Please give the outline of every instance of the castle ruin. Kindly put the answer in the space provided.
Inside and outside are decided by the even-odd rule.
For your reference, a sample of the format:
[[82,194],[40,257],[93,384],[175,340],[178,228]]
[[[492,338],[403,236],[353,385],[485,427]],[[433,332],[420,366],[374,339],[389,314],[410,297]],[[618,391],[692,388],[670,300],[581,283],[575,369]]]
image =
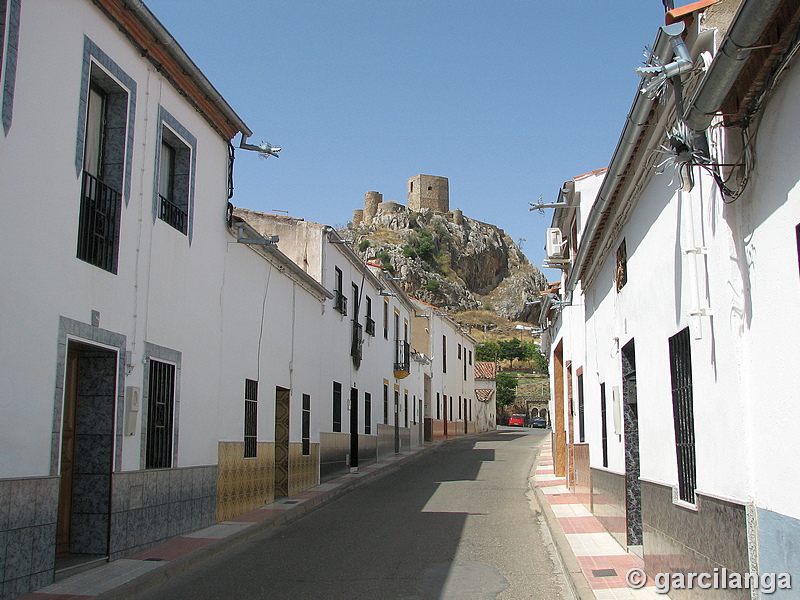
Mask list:
[[353,225],[371,224],[378,215],[401,212],[407,210],[418,212],[428,210],[438,213],[449,213],[449,180],[444,177],[420,174],[409,179],[407,183],[407,207],[393,201],[384,202],[382,193],[374,191],[365,192],[364,208],[354,210],[353,215]]

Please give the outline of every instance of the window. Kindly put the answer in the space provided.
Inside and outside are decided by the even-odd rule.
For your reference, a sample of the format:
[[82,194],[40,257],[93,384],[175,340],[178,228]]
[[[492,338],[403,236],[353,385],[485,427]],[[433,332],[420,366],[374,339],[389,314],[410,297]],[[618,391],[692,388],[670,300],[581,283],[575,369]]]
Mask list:
[[460,343],[457,346],[457,359],[460,361],[462,358],[462,347]]
[[150,359],[149,366],[147,432],[146,436],[145,469],[168,468],[172,465],[173,418],[175,399],[175,365]]
[[394,389],[394,423],[395,427],[399,426],[400,397],[400,393],[398,389]]
[[159,107],[159,116],[161,121],[156,160],[156,174],[157,178],[154,205],[155,214],[162,220],[188,237],[191,231],[196,140],[164,107]]
[[306,394],[302,394],[302,423],[301,428],[302,456],[310,456],[310,422],[311,412],[310,395]]
[[446,336],[442,335],[442,367],[443,373],[447,373],[447,341]]
[[2,101],[2,118],[4,133],[8,135],[11,125],[14,94],[19,35],[21,0],[3,0],[0,4],[0,81],[3,85],[0,89]]
[[585,443],[585,430],[584,407],[584,398],[583,377],[583,373],[577,375],[578,399],[578,419],[579,439],[579,443]]
[[[85,35],[77,126],[75,164],[76,176],[81,178],[81,188],[76,257],[111,273],[117,273],[120,223],[123,199],[127,204],[130,195],[136,90],[136,83],[106,54]],[[6,73],[6,101],[8,97],[9,73]],[[11,0],[11,11],[19,4],[18,0]]]
[[416,397],[414,394],[412,397],[412,424],[416,424],[418,421],[417,422],[416,405]]
[[341,432],[342,428],[342,387],[340,383],[334,381],[333,386],[333,399],[332,403],[333,417],[333,421],[332,428],[334,432]]
[[450,396],[449,401],[449,408],[448,410],[449,418],[452,422],[454,416],[453,409],[453,396]]
[[343,278],[342,271],[337,267],[335,267],[334,296],[334,309],[341,313],[343,315],[347,315],[347,299],[342,292]]
[[469,365],[472,365],[473,363],[473,351],[471,350],[469,350]]
[[408,410],[408,395],[407,390],[404,394],[404,427],[408,427],[409,425]]
[[384,383],[383,390],[383,423],[388,426],[388,384]]
[[459,409],[458,414],[458,418],[460,419],[464,418],[462,416],[462,399],[460,395],[458,398],[458,405]]
[[372,316],[372,301],[370,297],[366,295],[366,307],[365,328],[365,332],[369,335],[375,337],[375,322]]
[[383,309],[383,332],[384,338],[388,340],[388,323],[389,305],[388,300],[385,299]]
[[669,339],[670,362],[673,408],[679,488],[679,495],[680,499],[691,503],[695,503],[696,475],[695,434],[693,416],[693,397],[690,340],[689,328],[688,327]]
[[367,435],[371,434],[371,394],[365,392],[364,399],[365,404],[364,413],[364,433]]
[[800,267],[800,225],[799,223],[796,227],[797,253],[798,251],[798,264]]
[[246,378],[245,383],[244,431],[244,458],[256,458],[257,454],[257,396],[258,382]]
[[436,416],[437,420],[441,420],[441,401],[440,394],[441,393],[437,392],[436,397]]
[[600,388],[601,414],[601,430],[602,452],[602,460],[603,467],[608,467],[608,446],[607,423],[606,387],[604,382],[602,383]]
[[626,243],[624,239],[623,239],[616,253],[616,289],[618,293],[627,283],[627,258]]

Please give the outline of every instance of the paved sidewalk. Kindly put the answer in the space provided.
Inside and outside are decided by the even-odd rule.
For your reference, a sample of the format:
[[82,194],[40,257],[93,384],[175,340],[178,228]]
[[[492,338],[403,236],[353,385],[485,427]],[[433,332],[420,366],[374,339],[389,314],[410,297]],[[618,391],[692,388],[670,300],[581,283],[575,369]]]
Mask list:
[[637,558],[628,553],[566,486],[566,479],[554,474],[551,440],[545,440],[541,446],[534,477],[537,495],[559,551],[573,579],[576,594],[583,600],[669,600],[669,596],[655,593],[655,587],[651,581],[643,589],[631,589],[626,583],[626,576],[631,569],[641,569],[642,565]]
[[438,446],[447,440],[440,440],[422,445],[359,469],[357,473],[345,474],[292,497],[284,498],[263,507],[199,531],[182,535],[125,558],[101,565],[63,579],[29,594],[22,596],[16,600],[99,600],[128,598],[192,567],[200,562],[256,535],[297,518],[368,480],[391,471],[402,463]]

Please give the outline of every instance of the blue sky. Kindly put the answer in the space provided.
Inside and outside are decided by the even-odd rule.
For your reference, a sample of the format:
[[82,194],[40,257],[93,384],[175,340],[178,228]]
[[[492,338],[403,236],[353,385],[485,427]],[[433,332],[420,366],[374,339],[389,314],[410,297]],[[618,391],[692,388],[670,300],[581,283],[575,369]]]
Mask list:
[[[146,0],[147,4],[255,134],[249,140],[282,146],[281,158],[262,161],[253,153],[237,151],[234,204],[265,212],[286,211],[293,216],[332,225],[347,223],[369,189],[383,193],[384,199],[406,203],[406,180],[420,173],[449,177],[451,208],[461,208],[465,215],[503,228],[516,241],[524,237],[523,250],[536,265],[543,261],[544,231],[552,216],[529,211],[529,201],[554,201],[564,180],[608,165],[637,88],[643,48],[652,43],[664,18],[661,0],[476,1],[472,0],[287,1],[255,0]],[[547,268],[546,277],[557,280],[558,272]]]

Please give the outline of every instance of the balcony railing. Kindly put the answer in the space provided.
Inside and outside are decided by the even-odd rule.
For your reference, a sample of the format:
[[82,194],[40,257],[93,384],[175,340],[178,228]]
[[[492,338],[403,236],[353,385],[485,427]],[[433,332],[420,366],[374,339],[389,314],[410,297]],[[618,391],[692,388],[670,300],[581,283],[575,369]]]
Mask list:
[[372,318],[368,317],[367,316],[365,326],[365,333],[371,336],[375,336],[375,322]]
[[160,195],[160,218],[183,234],[187,234],[187,228],[188,214],[184,209],[165,197]]
[[112,273],[116,273],[119,238],[121,199],[120,193],[84,170],[83,176],[78,235],[77,256],[80,259]]
[[347,315],[347,298],[342,292],[338,290],[334,290],[334,309],[341,313],[343,315]]
[[408,373],[410,366],[410,344],[404,340],[396,340],[394,371]]

